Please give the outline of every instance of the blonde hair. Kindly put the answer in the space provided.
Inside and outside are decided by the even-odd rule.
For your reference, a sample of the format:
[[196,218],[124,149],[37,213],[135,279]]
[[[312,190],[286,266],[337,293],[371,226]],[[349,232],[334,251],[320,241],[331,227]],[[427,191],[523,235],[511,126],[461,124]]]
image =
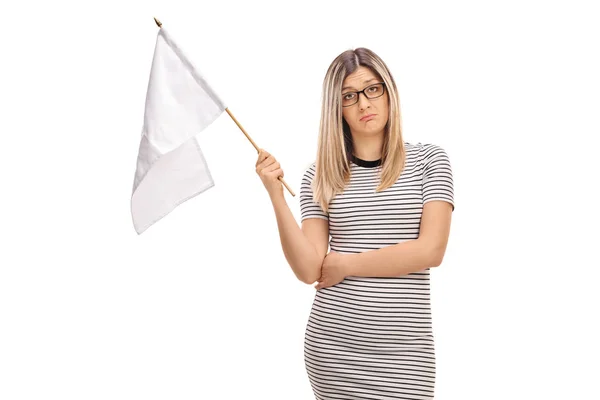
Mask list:
[[382,191],[393,185],[402,173],[405,163],[405,152],[401,124],[401,116],[398,91],[394,80],[385,63],[372,51],[366,48],[359,48],[345,51],[335,58],[328,69],[323,82],[322,104],[314,178],[312,182],[312,187],[314,195],[313,199],[327,213],[331,199],[338,193],[342,192],[350,178],[350,161],[352,156],[353,144],[349,126],[343,118],[342,113],[341,96],[343,80],[360,66],[367,67],[385,83],[385,88],[389,101],[389,118],[385,128],[380,179],[376,192]]

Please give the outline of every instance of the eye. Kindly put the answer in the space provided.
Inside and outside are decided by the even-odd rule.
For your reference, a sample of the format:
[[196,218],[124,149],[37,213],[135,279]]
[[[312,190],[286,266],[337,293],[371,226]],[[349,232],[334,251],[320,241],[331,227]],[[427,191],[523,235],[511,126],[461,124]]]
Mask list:
[[348,93],[343,96],[344,101],[345,100],[352,100],[354,98],[355,94],[356,93]]
[[379,87],[377,86],[372,86],[367,89],[367,91],[370,93],[376,93],[379,89]]

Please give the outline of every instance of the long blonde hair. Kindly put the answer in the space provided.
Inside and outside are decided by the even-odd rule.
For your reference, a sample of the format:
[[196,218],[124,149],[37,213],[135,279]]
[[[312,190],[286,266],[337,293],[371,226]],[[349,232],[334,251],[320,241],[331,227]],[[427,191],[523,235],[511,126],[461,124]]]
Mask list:
[[366,48],[358,48],[345,51],[335,58],[328,69],[323,82],[322,104],[317,153],[315,164],[315,174],[312,184],[315,202],[319,204],[324,211],[328,212],[330,200],[338,193],[342,192],[350,178],[350,162],[353,150],[353,142],[349,127],[342,115],[341,96],[343,80],[361,66],[368,68],[384,82],[389,101],[389,118],[385,128],[385,134],[382,152],[382,166],[380,174],[380,182],[375,192],[379,192],[386,189],[394,184],[402,173],[405,163],[405,152],[401,124],[401,116],[397,86],[386,64],[372,51]]

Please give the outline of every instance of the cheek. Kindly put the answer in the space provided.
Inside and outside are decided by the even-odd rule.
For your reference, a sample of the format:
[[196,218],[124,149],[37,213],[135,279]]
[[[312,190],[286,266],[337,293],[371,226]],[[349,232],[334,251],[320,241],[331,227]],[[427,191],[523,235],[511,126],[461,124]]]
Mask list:
[[390,113],[389,107],[389,103],[386,101],[383,108],[383,114],[385,115],[385,119],[389,118],[389,111]]
[[344,118],[349,125],[352,125],[352,122],[350,121],[353,121],[352,113],[351,112],[347,110],[343,110],[342,114]]

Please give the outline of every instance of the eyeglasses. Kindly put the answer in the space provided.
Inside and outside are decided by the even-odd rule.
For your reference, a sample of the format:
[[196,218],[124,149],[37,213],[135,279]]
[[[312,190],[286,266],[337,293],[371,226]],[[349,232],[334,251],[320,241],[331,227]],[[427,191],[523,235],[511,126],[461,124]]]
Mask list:
[[367,87],[361,91],[355,92],[347,92],[342,95],[342,106],[347,107],[351,106],[357,103],[361,92],[367,99],[373,99],[377,98],[381,96],[385,93],[385,85],[382,81],[381,83],[374,84]]

